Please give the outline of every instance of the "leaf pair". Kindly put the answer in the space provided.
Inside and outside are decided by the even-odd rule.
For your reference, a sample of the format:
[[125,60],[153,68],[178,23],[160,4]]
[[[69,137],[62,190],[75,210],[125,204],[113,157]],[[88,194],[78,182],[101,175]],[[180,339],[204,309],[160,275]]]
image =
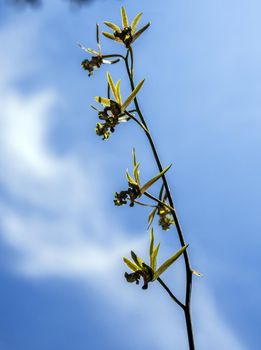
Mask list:
[[133,157],[133,164],[134,168],[133,173],[134,178],[132,178],[129,174],[127,169],[126,174],[126,176],[129,183],[133,185],[138,186],[140,190],[140,195],[144,194],[153,184],[161,178],[163,174],[164,174],[169,170],[172,165],[173,164],[171,164],[162,171],[155,176],[147,182],[142,186],[141,186],[140,182],[139,167],[139,163],[137,163],[135,151],[135,149],[134,148],[132,153]]
[[129,21],[124,7],[121,7],[121,12],[122,28],[121,28],[117,25],[111,22],[107,21],[104,22],[105,26],[106,25],[114,31],[114,33],[102,32],[103,35],[108,38],[118,42],[122,43],[127,47],[129,47],[150,25],[150,23],[148,23],[143,27],[139,30],[137,32],[137,25],[139,24],[142,14],[143,13],[138,13],[133,20],[129,26]]
[[[115,85],[113,81],[113,80],[109,72],[107,74],[107,80],[111,90],[114,96],[114,101],[118,104],[120,108],[122,113],[124,113],[125,112],[127,108],[134,99],[137,94],[141,88],[145,80],[144,78],[141,82],[138,83],[138,84],[125,101],[122,104],[122,101],[120,89],[120,81],[119,79]],[[99,103],[100,103],[104,106],[110,106],[111,104],[111,99],[97,96],[96,95],[95,100]]]
[[150,247],[149,251],[150,255],[150,264],[149,266],[139,257],[133,252],[131,252],[133,262],[125,257],[123,259],[125,263],[134,273],[138,272],[147,274],[148,268],[150,269],[151,273],[151,279],[148,281],[151,282],[157,280],[183,253],[187,249],[188,245],[186,245],[180,249],[168,259],[157,269],[157,260],[160,244],[159,242],[154,248],[154,234],[153,229],[151,229],[150,236]]
[[94,69],[96,69],[100,68],[101,64],[114,64],[120,61],[118,60],[120,59],[112,60],[104,59],[102,55],[101,47],[99,37],[99,27],[97,23],[96,26],[96,38],[98,49],[98,51],[94,50],[90,48],[86,48],[86,47],[79,43],[78,44],[79,47],[86,52],[93,55],[91,59],[87,59],[83,60],[82,64],[81,64],[84,69],[89,71],[89,75],[90,77],[93,73]]

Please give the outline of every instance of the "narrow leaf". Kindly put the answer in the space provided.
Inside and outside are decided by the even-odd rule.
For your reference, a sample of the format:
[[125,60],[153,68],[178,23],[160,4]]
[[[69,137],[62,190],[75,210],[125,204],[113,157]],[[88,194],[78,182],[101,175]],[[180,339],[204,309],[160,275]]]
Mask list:
[[133,100],[139,91],[143,84],[145,80],[144,78],[142,81],[138,83],[138,84],[132,92],[124,103],[121,108],[122,112],[124,112],[129,105]]
[[121,9],[121,13],[122,23],[123,28],[127,28],[129,26],[128,22],[128,18],[124,7],[122,5]]
[[133,43],[146,29],[150,26],[150,22],[148,23],[137,32],[134,34],[133,39]]
[[154,208],[150,214],[148,218],[148,229],[152,223],[156,213],[157,209],[158,208]]
[[98,96],[95,96],[95,100],[99,103],[105,106],[110,106],[110,99]]
[[163,174],[167,172],[172,165],[171,163],[170,165],[157,175],[146,183],[141,189],[141,194],[142,194],[157,181]]
[[136,181],[139,186],[140,186],[140,182],[139,169],[138,170],[139,166],[139,163],[138,162],[134,168],[134,169],[133,173]]
[[141,18],[142,14],[143,13],[138,13],[133,20],[131,24],[132,32],[133,33],[134,33],[138,24]]
[[107,79],[111,90],[113,94],[116,101],[117,102],[118,102],[117,99],[117,91],[111,76],[109,72],[107,72]]
[[100,24],[96,23],[96,41],[98,45],[100,44],[99,33],[99,25]]
[[87,48],[80,43],[77,43],[80,48],[86,52],[96,55],[100,55],[98,54],[100,53],[90,48]]
[[115,41],[119,41],[118,38],[116,38],[113,34],[106,32],[102,32],[102,34],[106,37]]
[[135,167],[137,163],[135,151],[135,148],[132,149],[132,154],[134,167]]
[[135,271],[139,270],[139,267],[128,259],[124,257],[123,256],[123,260],[128,267],[132,270]]
[[90,48],[87,48],[87,52],[88,52],[95,55],[99,56],[100,54],[100,53]]
[[118,80],[116,84],[117,101],[121,106],[122,104],[122,102],[120,90],[120,80]]
[[101,48],[99,34],[99,25],[100,24],[96,23],[96,39],[99,51],[99,55],[101,55]]
[[153,227],[150,232],[150,267],[152,264],[152,256],[154,249],[154,232]]
[[111,28],[113,30],[117,32],[121,32],[121,30],[119,26],[111,22],[105,21],[104,20],[104,24]]
[[128,170],[126,172],[126,176],[129,183],[136,185],[138,185],[134,179],[129,175]]
[[157,265],[157,257],[160,245],[160,243],[158,243],[152,254],[152,258],[151,267],[153,271],[156,271]]
[[131,254],[132,258],[136,265],[140,267],[141,268],[142,268],[143,260],[139,257],[132,251],[131,250]]
[[165,186],[164,187],[164,183],[163,182],[159,193],[159,199],[162,200],[163,191]]
[[197,271],[193,269],[191,269],[191,272],[195,275],[199,277],[202,277],[203,275]]
[[153,279],[155,280],[169,267],[175,262],[186,249],[189,246],[187,245],[183,247],[176,253],[162,264],[159,268],[155,273]]

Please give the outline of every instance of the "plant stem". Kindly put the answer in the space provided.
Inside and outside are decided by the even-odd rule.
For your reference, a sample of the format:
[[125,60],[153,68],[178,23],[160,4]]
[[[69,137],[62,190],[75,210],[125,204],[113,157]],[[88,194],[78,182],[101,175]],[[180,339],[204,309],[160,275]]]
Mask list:
[[[189,347],[190,350],[195,350],[193,331],[192,324],[190,308],[191,302],[192,278],[192,273],[188,253],[186,249],[183,254],[185,263],[186,271],[186,290],[184,307],[182,307],[185,317],[187,332]],[[176,228],[181,246],[183,247],[185,246],[185,242],[181,226],[175,210],[173,209],[174,207],[173,201],[167,180],[165,174],[163,174],[162,178],[169,204],[171,208],[171,212]],[[138,114],[142,123],[146,129],[145,133],[147,137],[149,142],[156,162],[160,172],[164,171],[153,140],[148,128],[147,124],[141,111],[138,102],[137,97],[134,100],[135,107]],[[127,54],[124,59],[127,72],[132,90],[134,90],[134,84],[132,72],[133,72],[134,62],[133,52],[134,51],[130,50],[131,64],[131,71],[130,69],[128,60],[129,54],[128,50]],[[168,292],[170,294],[168,289],[164,287]]]
[[157,280],[161,285],[167,292],[170,296],[183,310],[185,309],[185,305],[181,302],[180,301],[170,290],[167,286],[162,280],[163,279],[159,278]]
[[149,193],[147,192],[142,193],[149,198],[157,202],[163,206],[164,207],[166,207],[172,211],[175,210],[167,204],[162,201],[159,199],[155,197]]

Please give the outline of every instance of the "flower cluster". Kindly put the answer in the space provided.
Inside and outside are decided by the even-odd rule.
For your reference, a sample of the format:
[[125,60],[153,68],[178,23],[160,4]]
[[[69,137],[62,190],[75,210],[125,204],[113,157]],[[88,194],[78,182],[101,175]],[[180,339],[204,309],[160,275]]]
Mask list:
[[93,73],[94,69],[97,69],[101,67],[102,63],[104,63],[102,56],[96,55],[98,56],[93,56],[92,55],[91,60],[85,59],[82,61],[81,65],[83,69],[88,71],[89,72],[88,75],[89,77],[94,74]]
[[81,65],[83,69],[88,71],[88,76],[89,76],[93,75],[94,70],[100,68],[102,64],[113,64],[119,62],[119,59],[113,60],[108,60],[104,58],[101,51],[101,47],[99,37],[99,27],[97,23],[96,26],[96,38],[98,49],[98,51],[94,50],[93,49],[84,47],[82,44],[78,43],[81,49],[90,54],[92,54],[91,59],[84,59],[81,64]]
[[129,175],[128,170],[126,171],[126,175],[128,183],[128,189],[123,191],[117,192],[115,194],[114,204],[118,206],[125,205],[129,200],[131,208],[133,206],[134,206],[135,201],[144,194],[147,190],[149,188],[167,171],[168,171],[171,166],[171,165],[166,168],[161,172],[147,182],[142,186],[141,186],[139,170],[139,164],[136,159],[135,151],[133,148],[133,164],[134,168],[133,173],[133,177]]
[[180,249],[173,255],[168,259],[157,269],[157,258],[159,250],[160,244],[159,242],[155,248],[154,245],[154,234],[153,229],[151,229],[150,238],[150,265],[146,264],[140,257],[138,257],[132,250],[131,255],[133,261],[131,261],[125,257],[123,259],[125,263],[133,272],[131,273],[125,273],[125,277],[127,282],[139,284],[141,276],[144,282],[142,289],[148,289],[148,283],[157,280],[161,275],[164,272],[175,262],[186,249],[188,245],[185,246]]
[[163,205],[159,204],[157,210],[157,215],[159,216],[159,220],[158,223],[162,228],[162,229],[166,231],[170,229],[170,226],[174,224],[174,222],[172,218],[170,212],[171,214],[170,208],[165,205]]
[[155,215],[156,213],[159,217],[158,223],[162,228],[163,230],[168,231],[170,228],[170,226],[175,224],[171,214],[171,210],[172,208],[168,205],[167,200],[167,195],[164,196],[163,200],[161,200],[162,195],[160,193],[160,201],[150,214],[148,220],[148,225],[149,227],[152,223]]
[[111,73],[107,73],[107,78],[109,87],[113,94],[114,100],[107,98],[98,96],[94,97],[97,102],[104,106],[104,108],[102,111],[98,110],[98,115],[99,119],[103,120],[103,123],[99,122],[96,126],[96,135],[103,136],[103,140],[108,139],[111,132],[114,132],[116,126],[120,123],[128,121],[130,117],[125,113],[126,110],[137,94],[145,81],[143,80],[139,83],[131,93],[124,103],[122,101],[120,89],[120,81],[119,79],[115,85],[110,74]]
[[117,25],[113,23],[106,21],[103,23],[112,29],[114,33],[102,32],[104,36],[117,42],[124,44],[126,48],[129,48],[134,41],[150,26],[150,23],[148,23],[138,31],[136,29],[142,15],[142,13],[138,13],[133,20],[129,26],[129,23],[128,18],[124,7],[121,8],[122,29]]

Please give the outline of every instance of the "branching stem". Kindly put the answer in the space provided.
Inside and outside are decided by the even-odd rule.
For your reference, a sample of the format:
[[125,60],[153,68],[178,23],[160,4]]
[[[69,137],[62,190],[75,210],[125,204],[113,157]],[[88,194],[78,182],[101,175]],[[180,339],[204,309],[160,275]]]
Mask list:
[[[185,317],[187,332],[189,347],[190,350],[195,350],[194,340],[190,308],[191,302],[192,278],[192,273],[188,253],[186,249],[183,254],[184,258],[185,265],[186,271],[186,284],[185,303],[183,304],[176,301],[174,296],[166,285],[160,280],[159,282],[168,293],[175,302],[183,309]],[[180,223],[175,210],[173,200],[165,174],[163,174],[162,178],[166,193],[167,197],[171,210],[171,214],[175,223],[176,228],[181,246],[184,247],[185,245],[185,241]],[[138,114],[144,130],[149,142],[156,162],[160,172],[164,171],[157,151],[155,145],[144,117],[140,109],[139,104],[137,98],[134,99],[135,108]],[[134,60],[133,50],[130,49],[124,58],[125,64],[129,79],[130,84],[133,91],[135,87],[133,78]],[[130,69],[129,62],[129,55],[131,60],[131,67]]]
[[167,292],[174,301],[184,310],[185,310],[185,306],[171,291],[164,282],[163,282],[161,278],[158,278],[157,280],[161,285]]

